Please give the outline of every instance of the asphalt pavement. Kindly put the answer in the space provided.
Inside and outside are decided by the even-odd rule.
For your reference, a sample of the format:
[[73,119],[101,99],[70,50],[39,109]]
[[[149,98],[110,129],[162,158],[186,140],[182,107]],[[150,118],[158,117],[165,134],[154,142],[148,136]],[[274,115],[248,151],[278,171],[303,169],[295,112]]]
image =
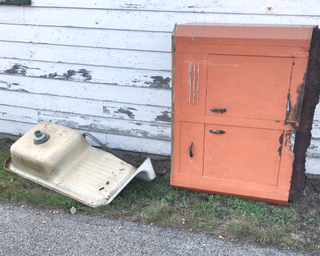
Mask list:
[[223,239],[215,238],[209,235],[195,234],[168,229],[163,229],[148,225],[143,225],[135,223],[116,220],[110,220],[98,217],[91,217],[80,214],[70,215],[72,214],[49,213],[46,211],[25,206],[19,206],[9,203],[0,203],[0,255],[6,256],[17,255],[104,255],[192,255],[200,256],[205,255],[227,255],[242,256],[277,255],[281,256],[294,255],[303,255],[288,251],[283,251],[272,248],[261,248],[254,245],[237,245]]

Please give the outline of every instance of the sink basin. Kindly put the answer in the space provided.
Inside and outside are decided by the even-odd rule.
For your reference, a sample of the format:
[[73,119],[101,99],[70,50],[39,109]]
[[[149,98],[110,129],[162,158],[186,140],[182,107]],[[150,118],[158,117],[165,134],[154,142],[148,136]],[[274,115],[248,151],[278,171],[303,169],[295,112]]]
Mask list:
[[137,168],[112,154],[91,146],[80,132],[69,128],[48,122],[40,122],[12,145],[10,150],[12,155],[5,161],[5,168],[10,171],[19,175],[72,198],[92,207],[109,204],[131,180],[135,177],[148,181],[153,180],[156,176],[149,158],[147,158],[141,166]]

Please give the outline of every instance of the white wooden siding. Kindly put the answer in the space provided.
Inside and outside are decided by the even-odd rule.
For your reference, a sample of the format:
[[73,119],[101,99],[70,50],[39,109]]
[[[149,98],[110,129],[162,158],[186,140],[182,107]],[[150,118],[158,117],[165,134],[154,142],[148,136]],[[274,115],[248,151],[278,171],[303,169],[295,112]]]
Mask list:
[[90,65],[78,64],[56,63],[40,61],[34,61],[4,58],[0,58],[0,68],[1,66],[0,74],[18,75],[22,75],[26,77],[34,77],[55,79],[91,83],[97,83],[119,85],[125,86],[144,87],[167,89],[170,89],[171,85],[171,71],[148,70],[148,71],[136,69],[126,69],[119,67],[107,67]]
[[[320,25],[320,1],[288,0],[278,1],[264,0],[230,1],[188,0],[169,1],[159,0],[115,0],[111,1],[99,0],[92,1],[78,0],[33,0],[31,6],[0,6],[0,133],[23,134],[39,121],[48,120],[81,130],[91,132],[110,147],[129,150],[167,155],[171,153],[170,144],[171,90],[171,33],[175,24],[198,22],[260,24],[293,24]],[[308,151],[307,166],[308,172],[315,173],[320,171],[320,108],[317,108],[313,128],[311,145]]]

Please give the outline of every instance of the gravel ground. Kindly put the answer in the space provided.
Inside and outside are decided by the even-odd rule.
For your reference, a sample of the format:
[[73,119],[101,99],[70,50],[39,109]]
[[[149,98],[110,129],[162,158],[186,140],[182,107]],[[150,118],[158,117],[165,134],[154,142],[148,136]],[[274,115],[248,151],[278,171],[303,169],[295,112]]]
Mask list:
[[91,217],[79,214],[72,215],[70,214],[50,213],[45,210],[23,206],[19,206],[8,203],[0,203],[0,255],[10,256],[11,255],[234,255],[238,256],[265,255],[303,255],[288,251],[281,251],[276,249],[266,248],[262,248],[252,245],[236,245],[222,239],[214,238],[208,235],[194,234],[165,229],[128,222],[110,220],[97,217]]

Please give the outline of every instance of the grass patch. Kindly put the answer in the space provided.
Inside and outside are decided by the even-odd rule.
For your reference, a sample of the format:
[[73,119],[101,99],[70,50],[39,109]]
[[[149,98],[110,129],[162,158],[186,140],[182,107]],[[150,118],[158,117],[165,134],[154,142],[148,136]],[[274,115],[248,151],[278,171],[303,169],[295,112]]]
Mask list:
[[237,237],[241,236],[242,237],[248,237],[250,236],[252,232],[251,231],[251,226],[249,223],[245,222],[237,222],[233,221],[229,223],[228,223],[226,228],[226,232],[227,234],[231,234]]
[[[113,201],[110,205],[95,208],[91,208],[76,201],[4,170],[3,163],[0,168],[0,200],[41,207],[50,210],[56,210],[70,214],[81,212],[86,214],[104,217],[111,219],[118,219],[156,225],[162,227],[168,227],[193,232],[197,232],[219,236],[236,241],[254,243],[305,252],[319,252],[320,242],[320,219],[319,215],[320,203],[319,198],[313,198],[309,196],[305,196],[303,201],[291,204],[287,207],[233,197],[207,194],[178,189],[170,186],[170,179],[169,175],[158,177],[153,182],[147,182],[133,179],[126,187]],[[0,150],[0,160],[1,164],[9,155],[9,151]],[[320,181],[309,183],[315,188],[319,188]],[[312,195],[312,188],[306,188],[306,195]],[[157,166],[157,160],[152,161]]]

